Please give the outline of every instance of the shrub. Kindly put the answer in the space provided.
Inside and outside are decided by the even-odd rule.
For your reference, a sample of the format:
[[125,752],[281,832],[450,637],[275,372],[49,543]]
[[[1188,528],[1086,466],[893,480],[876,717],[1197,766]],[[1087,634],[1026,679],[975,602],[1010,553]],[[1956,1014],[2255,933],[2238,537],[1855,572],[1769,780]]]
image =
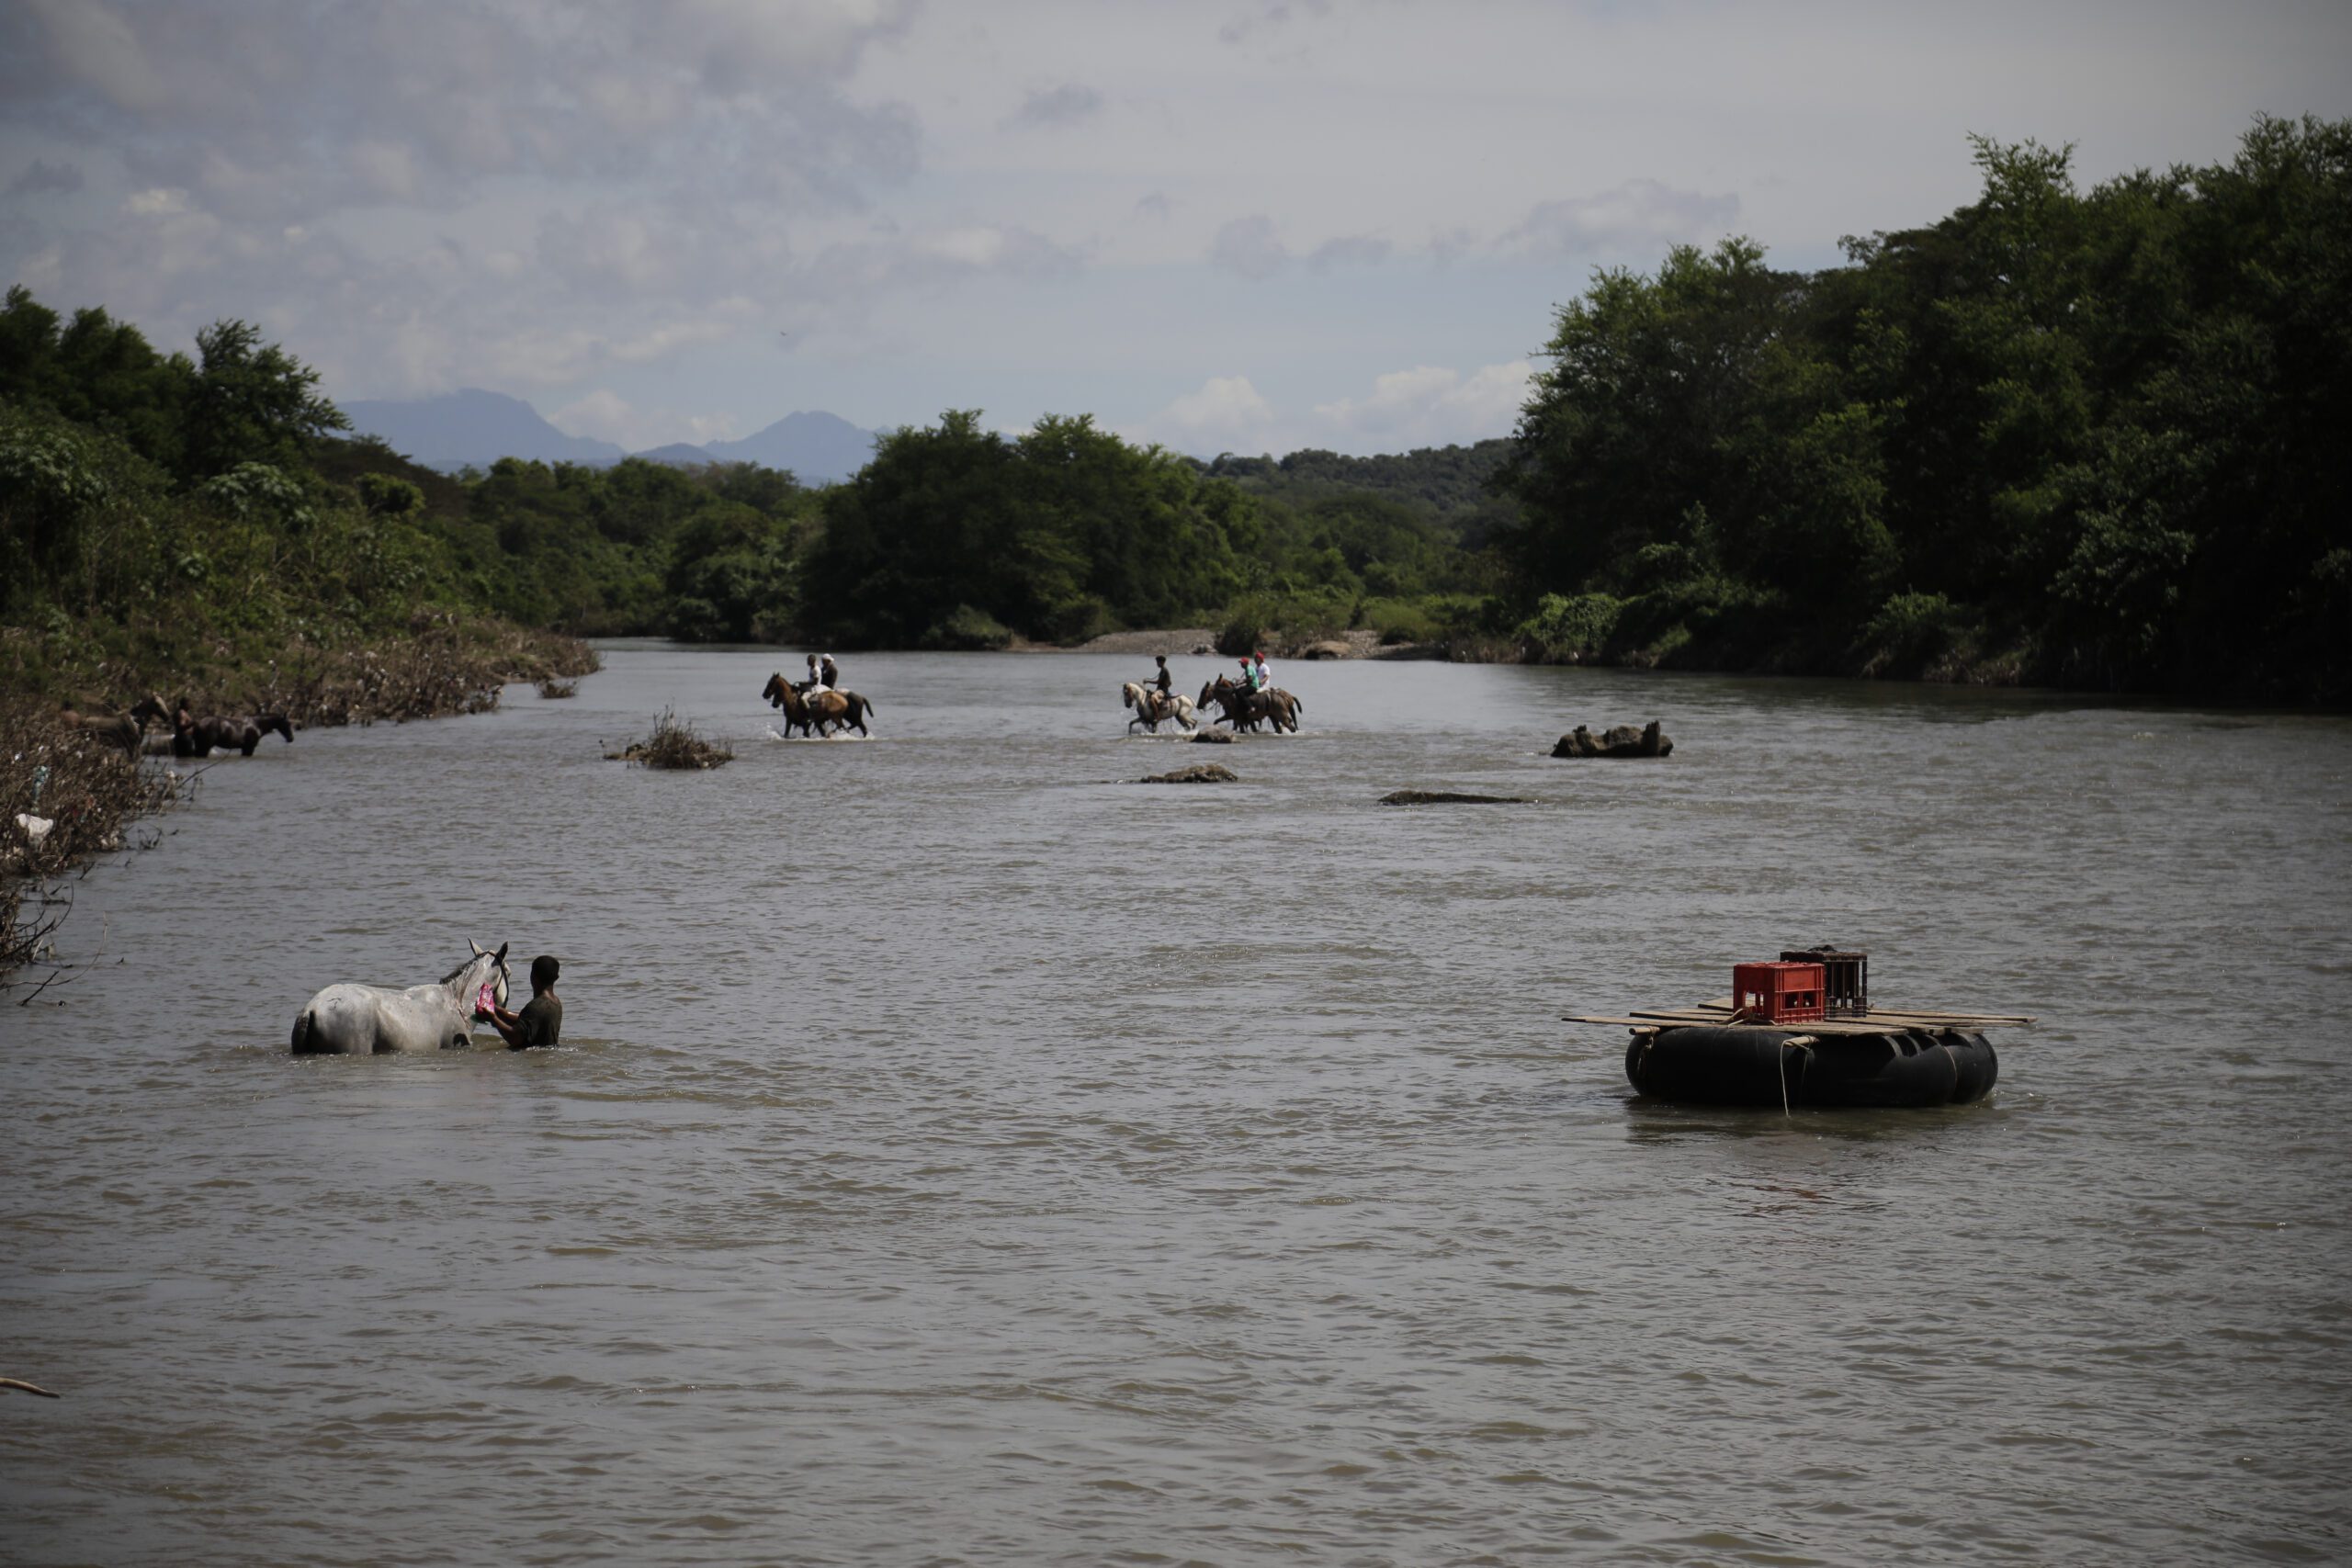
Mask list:
[[1969,632],[1965,616],[1943,594],[1907,592],[1892,595],[1864,626],[1860,641],[1862,673],[1875,676],[1917,677],[1953,654]]
[[1442,634],[1442,625],[1423,603],[1396,598],[1365,600],[1363,608],[1363,622],[1375,631],[1382,646],[1435,641]]
[[666,708],[656,717],[652,733],[647,740],[633,744],[614,759],[638,761],[648,767],[669,770],[709,770],[732,760],[732,750],[701,739],[691,722],[678,719],[672,709]]
[[1541,661],[1569,661],[1599,657],[1616,627],[1623,611],[1623,602],[1605,592],[1570,596],[1545,594],[1539,602],[1534,614],[1518,624],[1512,634],[1513,639],[1528,650],[1528,656]]
[[918,640],[918,647],[929,650],[1000,650],[1012,645],[1012,631],[981,609],[960,604],[951,614],[926,630]]
[[1233,604],[1216,639],[1216,649],[1221,654],[1235,658],[1251,652],[1266,641],[1273,615],[1273,604],[1270,596],[1252,593]]
[[1353,594],[1339,590],[1307,590],[1279,594],[1262,593],[1249,595],[1235,604],[1216,637],[1217,651],[1236,657],[1266,647],[1295,648],[1314,641],[1342,638],[1354,619],[1359,602]]

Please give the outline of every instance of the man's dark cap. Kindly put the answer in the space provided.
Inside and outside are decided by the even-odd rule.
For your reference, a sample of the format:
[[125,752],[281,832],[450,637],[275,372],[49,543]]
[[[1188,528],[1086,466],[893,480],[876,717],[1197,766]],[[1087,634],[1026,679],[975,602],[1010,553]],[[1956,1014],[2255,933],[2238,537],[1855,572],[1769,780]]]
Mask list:
[[533,960],[530,974],[531,982],[535,988],[544,988],[556,984],[560,972],[560,961],[554,956],[542,954]]

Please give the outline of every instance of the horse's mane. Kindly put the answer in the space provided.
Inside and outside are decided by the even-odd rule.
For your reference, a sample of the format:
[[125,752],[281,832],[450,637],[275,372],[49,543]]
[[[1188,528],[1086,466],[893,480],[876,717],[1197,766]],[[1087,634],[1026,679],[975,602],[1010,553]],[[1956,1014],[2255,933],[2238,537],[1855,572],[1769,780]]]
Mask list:
[[495,968],[494,954],[486,953],[473,955],[442,978],[438,983],[446,986],[455,980],[475,963],[482,959],[492,959]]

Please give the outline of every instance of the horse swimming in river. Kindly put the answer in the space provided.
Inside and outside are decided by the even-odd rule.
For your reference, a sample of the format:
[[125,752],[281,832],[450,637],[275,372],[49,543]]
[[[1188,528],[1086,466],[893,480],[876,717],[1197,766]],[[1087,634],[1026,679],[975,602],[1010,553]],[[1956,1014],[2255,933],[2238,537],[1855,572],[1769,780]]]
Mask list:
[[1193,702],[1180,694],[1162,694],[1140,682],[1129,682],[1122,685],[1123,705],[1136,711],[1136,716],[1128,722],[1129,732],[1139,722],[1155,734],[1160,721],[1171,718],[1188,732],[1197,728]]
[[291,1047],[293,1054],[375,1054],[463,1047],[469,1043],[477,992],[487,982],[498,1005],[504,1007],[508,996],[507,943],[492,953],[471,942],[472,957],[440,981],[401,989],[354,983],[335,984],[318,992],[304,1008],[293,1027]]

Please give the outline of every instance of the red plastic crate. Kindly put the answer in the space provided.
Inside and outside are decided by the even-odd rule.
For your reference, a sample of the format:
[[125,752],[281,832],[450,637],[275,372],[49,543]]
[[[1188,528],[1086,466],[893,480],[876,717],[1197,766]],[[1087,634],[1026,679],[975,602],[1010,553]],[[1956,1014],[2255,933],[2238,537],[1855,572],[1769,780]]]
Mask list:
[[1747,1020],[1770,1022],[1814,1021],[1825,1019],[1826,970],[1820,963],[1770,962],[1735,964],[1733,983],[1733,1005]]

